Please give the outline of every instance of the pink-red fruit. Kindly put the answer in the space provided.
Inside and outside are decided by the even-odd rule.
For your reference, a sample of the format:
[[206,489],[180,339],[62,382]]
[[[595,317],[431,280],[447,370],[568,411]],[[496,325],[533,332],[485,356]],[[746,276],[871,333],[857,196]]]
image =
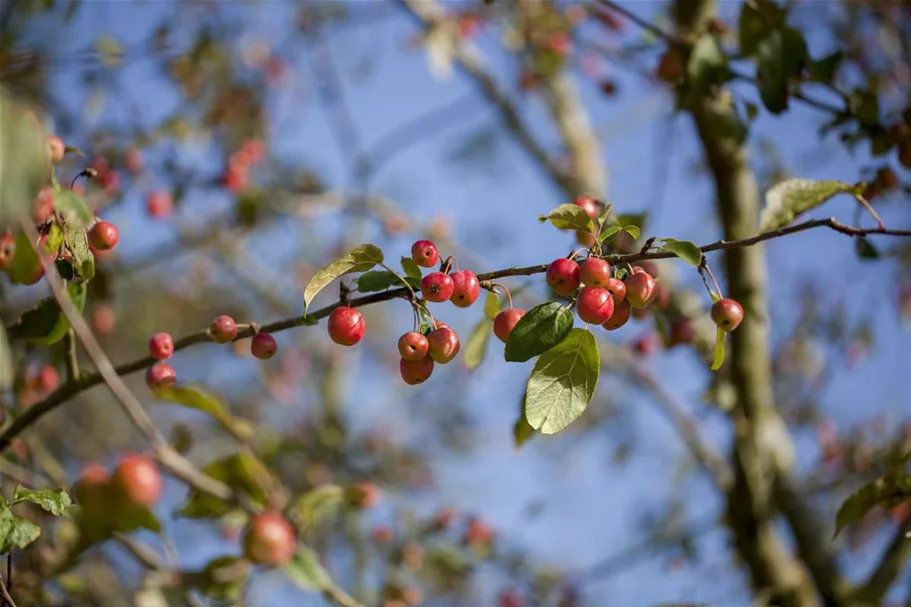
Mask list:
[[173,385],[176,381],[176,374],[173,368],[166,363],[160,362],[150,367],[146,374],[146,382],[148,387],[152,389]]
[[416,331],[412,331],[402,335],[398,341],[398,349],[402,359],[409,362],[420,362],[427,356],[429,345],[428,339],[422,334]]
[[129,454],[123,457],[111,476],[111,486],[117,496],[128,505],[143,507],[150,507],[157,503],[161,496],[162,490],[162,478],[153,460],[146,456],[139,454]]
[[609,278],[604,286],[613,297],[615,306],[624,301],[626,297],[626,285],[623,281],[616,278]]
[[668,333],[668,347],[673,347],[679,345],[685,345],[693,342],[695,335],[692,323],[687,319],[682,319],[671,323]]
[[61,138],[55,135],[51,135],[48,140],[50,159],[53,164],[58,164],[63,160],[65,153],[65,145]]
[[366,326],[362,314],[354,308],[344,306],[340,306],[331,313],[328,320],[328,330],[330,337],[335,343],[345,346],[352,346],[358,343],[364,337]]
[[236,323],[232,317],[227,315],[222,315],[213,320],[210,326],[210,333],[212,340],[216,343],[222,344],[230,342],[236,338],[238,329]]
[[610,273],[611,269],[609,263],[603,259],[593,258],[590,257],[581,265],[580,274],[581,283],[590,287],[606,287],[608,282],[611,278]]
[[565,258],[561,258],[552,262],[549,266],[546,273],[546,282],[558,295],[567,296],[574,292],[580,285],[580,268],[579,264],[572,260]]
[[441,327],[429,333],[428,338],[429,345],[428,354],[435,363],[445,364],[453,360],[460,350],[460,342],[456,332],[448,327]]
[[291,524],[278,513],[270,512],[261,512],[253,517],[247,527],[243,540],[243,552],[245,557],[253,563],[269,566],[280,566],[290,561],[296,551],[296,539],[294,529]]
[[259,333],[254,335],[251,341],[251,352],[257,359],[266,360],[271,358],[276,354],[278,347],[275,339],[271,334],[265,333]]
[[584,287],[580,292],[576,303],[577,311],[580,318],[587,323],[602,324],[608,320],[612,315],[614,310],[614,302],[612,296],[606,289],[595,287]]
[[417,240],[412,246],[411,250],[412,258],[418,266],[430,268],[436,265],[439,260],[439,252],[435,244],[429,240]]
[[15,251],[15,239],[11,233],[7,232],[0,236],[0,271],[7,271],[14,259]]
[[149,194],[146,201],[147,212],[151,217],[161,219],[169,217],[173,211],[173,200],[169,192],[162,191],[154,191]]
[[434,366],[434,360],[430,356],[426,356],[418,361],[407,360],[403,358],[400,361],[400,375],[407,385],[415,385],[423,383],[431,376]]
[[433,272],[423,277],[421,283],[422,287],[422,291],[426,300],[432,302],[444,302],[450,299],[454,292],[455,286],[452,277],[441,272]]
[[634,273],[626,279],[626,299],[633,308],[644,308],[649,305],[655,296],[656,282],[652,276],[643,271]]
[[598,217],[599,213],[598,208],[595,202],[592,198],[584,196],[576,198],[573,203],[583,209],[590,218],[595,219]]
[[469,307],[478,299],[480,292],[480,285],[476,276],[473,272],[466,270],[454,272],[451,276],[453,282],[454,288],[450,301],[458,307],[465,308]]
[[171,335],[164,332],[153,335],[149,342],[149,352],[150,356],[158,360],[166,360],[172,356],[174,352],[174,343]]
[[507,342],[509,337],[517,324],[526,313],[524,309],[510,308],[499,313],[495,319],[493,327],[494,333],[503,343]]
[[632,309],[628,302],[624,300],[616,304],[614,308],[613,313],[609,319],[601,325],[607,330],[611,331],[619,329],[629,321]]
[[110,502],[108,492],[110,476],[107,470],[101,465],[97,463],[91,463],[84,467],[79,478],[72,487],[72,493],[77,504],[81,506],[85,515],[94,518],[104,511]]
[[105,251],[113,249],[117,244],[119,240],[119,230],[111,223],[103,220],[97,222],[90,230],[88,236],[89,241],[97,250]]
[[742,306],[734,300],[729,298],[724,298],[715,303],[711,309],[711,317],[714,323],[725,332],[730,332],[736,329],[741,323],[744,316],[744,312]]

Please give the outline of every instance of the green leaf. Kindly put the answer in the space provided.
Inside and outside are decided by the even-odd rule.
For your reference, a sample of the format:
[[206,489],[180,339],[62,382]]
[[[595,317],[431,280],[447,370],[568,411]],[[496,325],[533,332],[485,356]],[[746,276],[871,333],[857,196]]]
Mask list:
[[109,520],[114,530],[123,533],[130,533],[137,530],[144,529],[159,533],[161,532],[162,528],[160,523],[152,511],[148,507],[126,506],[121,505],[114,512],[112,516],[113,518]]
[[[260,481],[272,482],[273,478],[268,469],[250,453],[244,451],[212,462],[202,469],[203,473],[247,494],[257,503],[265,505],[269,498]],[[232,505],[211,495],[191,490],[186,503],[178,510],[177,515],[187,518],[212,518],[225,515],[233,509]]]
[[768,30],[768,26],[760,13],[756,10],[755,5],[749,2],[742,3],[738,26],[738,40],[741,54],[745,56],[753,55],[757,51],[759,43]]
[[71,190],[62,190],[54,193],[54,208],[63,216],[66,223],[80,227],[84,227],[94,222],[95,216],[82,196]]
[[809,76],[811,80],[824,83],[832,83],[836,77],[839,70],[845,58],[845,54],[842,50],[838,50],[819,60],[811,61],[809,68]]
[[571,310],[557,302],[551,302],[534,307],[519,320],[508,339],[505,348],[505,360],[509,362],[524,362],[549,350],[561,342],[571,332],[573,325],[573,315]]
[[851,495],[841,506],[836,515],[836,522],[835,537],[847,525],[860,520],[871,510],[877,506],[892,508],[904,502],[911,500],[911,475],[899,473],[881,477],[864,486]]
[[559,205],[547,215],[543,215],[539,216],[539,221],[544,222],[549,220],[551,224],[560,229],[565,229],[582,230],[591,233],[594,229],[594,225],[591,218],[580,206],[570,203]]
[[491,290],[486,296],[484,304],[484,312],[487,318],[494,321],[501,310],[499,296]]
[[384,258],[382,251],[374,245],[366,244],[354,248],[341,257],[317,271],[306,286],[304,294],[305,312],[316,295],[324,288],[334,280],[348,273],[355,272],[364,272],[383,262]]
[[27,235],[21,231],[15,233],[15,253],[12,264],[7,272],[11,282],[24,284],[32,281],[31,280],[41,268],[40,260],[33,250],[32,245]]
[[535,435],[535,429],[527,422],[525,411],[526,396],[523,396],[519,415],[513,427],[513,435],[515,448],[518,450],[529,440]]
[[13,387],[14,362],[10,345],[7,336],[6,328],[0,325],[0,391],[5,391]]
[[855,250],[859,258],[867,260],[877,259],[880,257],[880,253],[870,240],[863,236],[857,236],[855,239]]
[[291,560],[283,569],[289,579],[299,588],[309,591],[320,591],[333,586],[331,578],[320,562],[318,555],[311,549],[305,546],[300,546],[297,552]]
[[37,505],[56,516],[69,516],[73,507],[73,503],[69,495],[62,489],[40,489],[30,490],[20,485],[15,490],[13,496],[13,505],[26,502],[32,503]]
[[713,358],[713,362],[711,366],[711,371],[717,371],[722,365],[724,361],[724,347],[725,331],[718,327],[716,334],[716,340]]
[[[34,308],[28,311],[12,326],[8,328],[9,336],[14,339],[28,339],[42,345],[51,345],[63,339],[70,327],[69,323],[55,298],[51,297],[43,300]],[[85,283],[70,283],[67,288],[70,298],[80,312],[84,309],[87,289]]]
[[696,267],[701,265],[703,257],[703,253],[697,245],[688,241],[682,241],[674,239],[660,239],[665,243],[660,250],[671,252],[681,259]]
[[86,157],[86,154],[82,150],[77,147],[73,146],[65,146],[64,151],[65,154],[75,153],[76,154],[83,157]]
[[41,534],[41,528],[28,520],[15,516],[6,502],[0,498],[0,554],[7,554],[12,547],[24,548],[36,540]]
[[808,53],[806,43],[799,31],[792,28],[770,31],[760,42],[757,49],[757,64],[756,79],[761,99],[765,107],[773,114],[778,114],[788,109],[788,88],[790,80],[799,77],[803,66],[807,62]]
[[693,91],[704,91],[708,85],[722,81],[723,77],[727,72],[727,61],[716,38],[710,34],[704,34],[695,43],[687,61],[687,82]]
[[202,579],[197,586],[201,593],[210,598],[219,601],[235,601],[241,598],[248,574],[251,568],[249,562],[238,556],[225,555],[214,559],[206,564],[202,572]]
[[422,278],[422,273],[420,268],[412,258],[403,256],[401,259],[401,264],[407,278],[410,278],[420,282]]
[[316,527],[337,511],[344,502],[344,489],[336,485],[325,485],[316,488],[301,496],[296,503],[296,508],[306,528],[311,529]]
[[526,388],[525,412],[528,423],[536,430],[544,434],[554,434],[563,430],[582,414],[593,397],[600,373],[600,356],[594,335],[588,329],[572,329],[563,341],[540,356],[534,366]]
[[621,226],[615,225],[609,227],[601,232],[598,237],[598,242],[602,243],[611,238],[622,231],[623,229]]
[[599,231],[602,230],[609,220],[613,210],[612,204],[605,204],[597,220]]
[[[25,216],[45,181],[49,165],[48,135],[34,116],[30,116],[28,108],[13,99],[4,86],[0,91],[0,114],[4,126],[0,131],[0,214],[6,222],[11,222],[19,216]],[[24,249],[17,247],[17,252]]]
[[861,186],[833,180],[820,181],[801,179],[789,179],[779,183],[768,190],[765,196],[765,205],[760,216],[760,231],[764,232],[788,226],[800,215],[818,206],[839,194],[856,192]]
[[215,395],[201,387],[172,385],[158,388],[154,390],[154,394],[157,399],[181,405],[204,412],[211,416],[224,428],[239,440],[243,441],[252,437],[256,430],[249,421],[237,418],[231,415],[223,401]]
[[89,243],[86,233],[85,228],[79,225],[67,222],[64,226],[64,243],[67,250],[72,258],[72,263],[75,274],[79,277],[85,280],[90,280],[94,278],[95,270],[94,256],[89,247]]
[[641,230],[639,226],[630,224],[632,225],[626,225],[622,227],[622,230],[628,233],[634,240],[638,240],[641,235]]
[[[363,293],[367,293],[383,291],[391,287],[395,286],[399,287],[404,286],[402,282],[393,272],[387,271],[368,271],[361,275],[356,279],[357,285],[357,290]],[[420,287],[420,281],[412,278],[406,278],[412,288]]]
[[493,327],[493,322],[487,318],[483,318],[474,328],[466,344],[463,356],[463,360],[465,365],[469,370],[473,370],[479,367],[483,361],[486,351],[487,346]]

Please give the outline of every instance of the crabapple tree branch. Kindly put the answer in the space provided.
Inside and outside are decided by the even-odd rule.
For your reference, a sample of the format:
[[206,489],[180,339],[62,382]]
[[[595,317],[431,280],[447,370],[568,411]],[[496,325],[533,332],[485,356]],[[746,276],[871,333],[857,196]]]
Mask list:
[[[13,439],[43,416],[76,395],[106,381],[101,372],[83,373],[77,381],[67,381],[47,397],[24,411],[0,436],[0,452],[7,449]],[[825,227],[850,236],[882,235],[902,237],[911,237],[911,230],[894,230],[864,229],[845,225],[832,218],[809,220],[799,224],[762,233],[755,236],[734,240],[720,240],[699,248],[704,253],[749,247],[762,242],[811,229]],[[341,304],[335,303],[305,315],[288,318],[258,326],[261,332],[274,333],[298,327],[315,324],[319,320],[327,317]],[[509,277],[538,275],[547,271],[547,265],[541,265],[508,268],[478,275],[481,282]],[[351,299],[349,307],[361,307],[399,298],[408,299],[408,291],[402,287]],[[631,254],[618,254],[605,257],[612,264],[632,263],[637,261],[674,258],[674,254],[662,251],[639,251]],[[115,374],[119,376],[128,375],[147,369],[157,362],[151,355],[113,367]],[[207,328],[174,341],[174,352],[202,343],[211,343],[210,333]],[[236,340],[252,337],[255,333],[252,324],[239,324]]]

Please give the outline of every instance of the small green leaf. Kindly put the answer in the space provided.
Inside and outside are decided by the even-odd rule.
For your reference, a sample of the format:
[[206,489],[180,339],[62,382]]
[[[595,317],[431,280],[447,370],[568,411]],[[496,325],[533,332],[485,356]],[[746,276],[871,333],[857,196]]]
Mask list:
[[94,222],[95,216],[82,196],[71,190],[62,190],[54,193],[54,207],[64,218],[65,223],[74,225],[78,227],[84,227]]
[[112,526],[114,531],[118,531],[124,533],[130,533],[140,529],[144,529],[158,533],[161,532],[162,528],[160,523],[152,511],[148,507],[125,506],[118,507],[109,521]]
[[223,401],[202,387],[170,385],[154,389],[154,395],[157,399],[181,405],[204,412],[211,416],[230,433],[242,441],[251,438],[255,432],[253,425],[246,420],[240,419],[231,415]]
[[[16,100],[9,93],[5,85],[0,92],[0,114],[4,126],[0,131],[0,216],[4,217],[4,222],[11,222],[20,216],[24,216],[45,182],[47,174],[49,156],[47,134],[33,115],[29,115],[30,109]],[[17,258],[19,250],[24,250],[17,246]]]
[[495,292],[491,291],[486,296],[484,304],[484,312],[487,318],[491,320],[494,320],[500,312],[500,301],[498,296]]
[[73,503],[69,495],[62,489],[40,489],[30,490],[20,485],[15,490],[13,496],[13,505],[26,502],[32,503],[37,505],[56,516],[69,516],[73,507]]
[[463,356],[463,360],[465,365],[469,370],[473,370],[479,367],[483,361],[493,326],[493,322],[487,318],[483,318],[474,328],[467,342]]
[[819,60],[811,61],[809,68],[809,73],[810,79],[814,81],[828,84],[834,81],[845,58],[845,54],[842,50],[838,50]]
[[525,412],[528,423],[536,430],[544,434],[554,434],[563,430],[582,414],[593,397],[600,373],[600,356],[594,335],[589,330],[576,328],[570,331],[566,338],[555,347],[542,354],[535,363],[526,388]]
[[[14,339],[28,339],[42,345],[51,345],[63,339],[70,327],[68,322],[55,298],[50,297],[43,300],[34,308],[25,313],[14,325],[8,328],[9,336]],[[85,283],[70,283],[67,288],[70,298],[80,312],[84,309],[87,289]]]
[[550,221],[550,223],[559,229],[565,229],[582,230],[591,233],[594,229],[594,225],[591,218],[580,206],[570,203],[559,205],[547,215],[538,216],[541,222]]
[[598,242],[602,243],[611,238],[622,231],[624,229],[619,225],[609,226],[609,227],[601,232],[598,237]]
[[605,204],[602,210],[599,215],[597,222],[599,230],[600,231],[602,230],[609,220],[613,210],[612,204]]
[[717,371],[722,365],[724,361],[724,347],[725,331],[718,327],[716,334],[716,340],[713,358],[713,362],[711,366],[711,371]]
[[881,477],[864,486],[848,497],[836,514],[836,523],[835,536],[837,536],[844,527],[863,518],[871,510],[878,505],[887,508],[893,508],[902,503],[911,500],[911,475],[900,473]]
[[[264,482],[272,482],[273,478],[270,472],[258,459],[248,452],[243,451],[212,462],[202,469],[203,473],[247,494],[256,502],[263,505],[268,501],[268,494],[261,484]],[[177,515],[187,518],[212,518],[225,515],[232,509],[231,505],[211,495],[191,490],[186,503],[178,510]]]
[[359,246],[317,271],[306,286],[304,294],[305,312],[316,295],[324,288],[334,280],[348,273],[355,272],[364,272],[383,262],[384,258],[382,251],[374,245],[366,244]]
[[863,236],[857,236],[855,239],[855,250],[859,258],[867,260],[877,259],[880,257],[880,253],[870,240]]
[[82,226],[68,222],[64,226],[64,243],[67,251],[72,258],[72,264],[75,275],[84,280],[90,280],[94,278],[95,270],[95,263],[94,256],[90,249],[85,229]]
[[859,186],[835,180],[820,181],[801,179],[788,179],[777,184],[767,191],[765,197],[765,205],[760,216],[760,231],[764,232],[788,226],[801,214],[820,205],[839,194],[855,192]]
[[757,50],[757,65],[756,78],[761,100],[766,108],[773,114],[778,114],[788,109],[789,84],[792,79],[800,76],[802,68],[808,57],[806,42],[800,32],[792,28],[771,30],[759,43]]
[[510,362],[524,362],[549,350],[561,342],[570,332],[573,326],[573,314],[568,308],[557,302],[551,302],[534,307],[519,320],[508,339],[505,348],[505,361]]
[[635,225],[626,225],[621,229],[628,233],[634,240],[638,240],[641,235],[641,230],[639,226]]
[[[387,271],[368,271],[361,275],[356,279],[357,285],[357,290],[363,293],[367,293],[383,291],[392,287],[400,287],[404,286],[402,282],[393,272]],[[406,278],[412,288],[420,287],[420,281],[412,278]]]
[[535,429],[527,422],[525,411],[526,396],[523,396],[519,415],[513,427],[513,435],[515,448],[518,450],[529,440],[535,435]]
[[241,598],[246,580],[251,567],[249,562],[241,557],[226,555],[214,559],[206,564],[202,572],[202,580],[197,586],[201,593],[210,598],[219,601],[235,601]]
[[5,500],[0,500],[0,554],[7,554],[12,547],[24,548],[36,540],[41,534],[41,528],[28,520],[15,516]]
[[742,3],[738,26],[738,40],[741,54],[745,56],[753,55],[757,51],[759,43],[762,38],[768,30],[768,27],[764,20],[762,15],[756,10],[755,5],[749,2]]
[[701,265],[703,257],[703,253],[697,245],[688,241],[682,241],[674,239],[662,239],[664,243],[660,250],[671,252],[681,259],[696,267]]
[[73,146],[65,146],[64,151],[65,154],[75,153],[76,154],[83,157],[86,157],[85,153],[77,147]]
[[296,508],[306,528],[311,529],[318,526],[337,510],[344,502],[344,489],[336,485],[325,485],[313,489],[299,498],[296,503]]
[[33,277],[41,270],[41,263],[34,251],[27,235],[23,231],[18,231],[15,235],[15,254],[12,264],[8,269],[7,273],[11,282],[24,284],[32,281]]
[[422,273],[420,268],[412,258],[403,256],[401,259],[401,264],[407,278],[410,278],[420,282],[422,278]]
[[284,571],[289,579],[300,589],[310,591],[321,591],[334,585],[331,578],[320,562],[319,557],[313,550],[305,546],[300,546],[297,552],[289,563],[284,566]]

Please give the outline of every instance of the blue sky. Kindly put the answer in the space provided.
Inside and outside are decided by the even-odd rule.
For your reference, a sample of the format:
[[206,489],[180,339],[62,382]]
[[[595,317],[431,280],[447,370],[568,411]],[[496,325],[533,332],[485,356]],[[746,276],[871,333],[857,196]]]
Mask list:
[[[438,369],[417,400],[398,383],[397,373],[366,355],[368,348],[388,348],[410,324],[408,307],[391,302],[368,336],[365,347],[346,354],[352,366],[344,402],[357,427],[391,426],[402,440],[421,440],[419,417],[433,411],[436,391],[461,390],[465,409],[478,426],[481,443],[475,454],[461,457],[444,452],[434,463],[440,492],[433,496],[399,496],[389,501],[426,507],[449,503],[484,514],[510,542],[525,546],[543,561],[570,571],[581,570],[641,539],[634,523],[646,503],[653,508],[671,494],[684,495],[693,520],[717,507],[718,499],[703,480],[671,485],[674,458],[684,452],[677,438],[646,397],[604,374],[599,398],[612,398],[634,412],[634,425],[621,431],[636,433],[638,448],[625,468],[610,466],[610,420],[591,432],[536,439],[517,453],[512,446],[511,429],[529,366],[503,363],[498,342],[490,343],[487,364],[470,376],[452,365]],[[421,222],[442,215],[454,218],[454,238],[480,260],[475,272],[545,262],[565,254],[574,240],[537,221],[538,215],[565,201],[509,135],[500,138],[491,175],[454,166],[450,152],[461,138],[480,126],[496,124],[496,114],[482,102],[453,114],[454,126],[399,153],[375,177],[372,185]],[[836,372],[826,394],[825,407],[843,428],[883,408],[907,416],[911,379],[904,371],[909,335],[896,318],[891,262],[869,265],[857,260],[850,240],[833,232],[815,231],[777,240],[766,246],[770,266],[773,334],[776,343],[787,336],[798,312],[794,295],[803,283],[823,284],[827,298],[847,301],[852,317],[872,317],[876,348],[858,369]],[[580,82],[579,88],[603,139],[610,180],[609,198],[618,212],[633,212],[661,205],[647,232],[705,244],[720,237],[712,211],[712,185],[704,176],[693,177],[691,167],[700,160],[700,149],[685,115],[669,120],[672,104],[669,93],[616,66],[605,66],[619,83],[620,97],[606,101],[593,82]],[[415,24],[400,12],[378,24],[337,28],[330,41],[343,75],[369,59],[375,74],[363,79],[346,78],[347,99],[366,147],[416,117],[476,91],[461,73],[439,83],[429,75],[424,52],[403,48]],[[669,573],[657,559],[585,588],[592,605],[651,605],[666,601],[703,601],[735,607],[750,604],[736,576],[731,575],[723,536],[714,534],[701,541],[702,564]],[[273,120],[268,138],[273,155],[313,166],[332,187],[343,187],[349,175],[316,95],[310,63],[301,50],[294,55],[289,87],[268,95]],[[815,134],[822,116],[797,105],[784,119],[761,114],[752,130],[777,144],[783,163],[801,177],[858,180],[863,155],[852,158],[833,136],[820,141]],[[92,36],[108,32],[127,45],[140,39],[160,6],[92,2],[69,27],[65,45],[81,46]],[[112,217],[122,227],[122,256],[139,255],[174,235],[172,227],[145,222],[142,196],[154,182],[134,189]],[[649,362],[664,384],[688,406],[700,411],[708,371],[688,352],[677,350]],[[279,263],[306,251],[314,264],[327,261],[317,241],[299,242],[300,228],[281,224],[254,240],[253,255],[281,273]],[[178,99],[163,86],[151,62],[140,62],[125,71],[122,80],[150,120],[165,114]],[[292,3],[268,2],[228,11],[248,11],[248,39],[272,41]],[[210,352],[179,354],[190,378],[199,380],[241,375],[254,364],[248,358],[216,369]],[[194,564],[231,547],[205,534],[207,540],[181,546],[182,559]],[[529,97],[522,102],[523,114],[545,142],[556,143],[540,103]],[[264,578],[255,583],[251,605],[285,605],[289,595]],[[218,196],[194,197],[178,216],[192,221],[229,202]],[[482,313],[479,306],[464,311],[445,306],[445,317],[464,337]],[[843,196],[812,215],[854,220],[853,201]],[[391,259],[408,252],[414,233],[390,242],[367,230]],[[85,99],[72,93],[77,73],[59,73],[55,83],[58,95],[77,106]],[[202,144],[183,154],[200,169],[215,170],[209,148]],[[708,430],[723,447],[729,428],[717,416],[709,416]],[[807,151],[824,151],[830,160],[807,171],[799,169]],[[682,264],[671,264],[682,283],[698,288],[699,277]],[[661,8],[661,2],[629,2],[630,9],[646,16]],[[488,29],[482,34],[481,47],[493,51],[498,37]],[[510,69],[495,50],[492,69],[502,76]],[[532,521],[523,513],[533,501],[546,506]],[[875,546],[857,557],[856,572],[877,552]],[[620,332],[619,340],[629,340],[642,328],[633,326]],[[192,524],[172,523],[174,531],[189,534]],[[355,14],[373,3],[346,2]],[[801,438],[802,455],[813,456],[811,443]],[[907,219],[883,208],[886,221]],[[299,342],[300,335],[283,334],[282,343]],[[503,581],[484,579],[485,593]],[[726,13],[736,14],[735,2],[721,4]],[[326,219],[315,230],[339,227]],[[739,89],[744,98],[756,97],[751,90]],[[105,110],[102,120],[117,119]],[[544,296],[542,278],[536,292]]]

